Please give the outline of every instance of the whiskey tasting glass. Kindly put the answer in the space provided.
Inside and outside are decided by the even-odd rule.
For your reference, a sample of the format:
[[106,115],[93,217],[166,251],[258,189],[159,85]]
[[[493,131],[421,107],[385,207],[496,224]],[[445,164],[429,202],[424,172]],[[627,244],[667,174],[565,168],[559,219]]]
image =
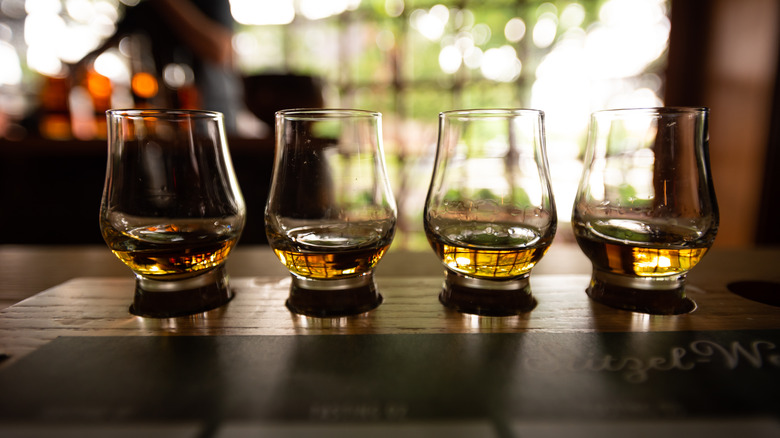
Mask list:
[[439,114],[439,135],[434,169],[424,211],[424,228],[428,241],[446,269],[446,277],[439,300],[446,306],[467,313],[496,316],[517,314],[531,310],[537,304],[531,293],[529,278],[531,270],[546,252],[555,235],[557,220],[545,149],[544,114],[537,110],[514,109],[451,110]]
[[695,303],[685,296],[686,273],[698,263],[713,243],[718,229],[718,210],[710,171],[708,145],[708,108],[649,108],[600,111],[592,115],[584,167],[573,210],[572,223],[577,243],[593,264],[593,274],[587,293],[593,300],[618,308],[652,314],[677,314],[695,310]]
[[341,316],[366,312],[378,306],[383,301],[374,283],[373,271],[393,240],[397,219],[396,204],[386,175],[381,132],[381,114],[364,110],[334,109],[305,110],[299,109],[276,112],[276,147],[272,181],[265,213],[266,233],[271,247],[281,262],[291,272],[292,282],[286,305],[294,313],[319,317]]
[[106,176],[100,211],[100,228],[107,245],[119,259],[132,269],[136,276],[135,296],[130,310],[135,315],[155,317],[171,317],[198,313],[215,308],[229,301],[232,296],[224,266],[227,257],[239,238],[245,222],[245,206],[232,166],[224,131],[222,113],[202,111],[158,110],[111,110],[107,112],[108,126],[108,159]]

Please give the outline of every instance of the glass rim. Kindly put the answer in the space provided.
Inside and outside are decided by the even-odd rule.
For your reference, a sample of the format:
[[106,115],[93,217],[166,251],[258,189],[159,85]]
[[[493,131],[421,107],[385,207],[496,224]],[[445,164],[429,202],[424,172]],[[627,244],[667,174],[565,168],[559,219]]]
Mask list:
[[602,115],[645,114],[670,115],[699,114],[705,114],[709,113],[709,108],[702,106],[662,106],[660,107],[648,107],[622,108],[608,109],[596,111],[592,113],[593,116]]
[[530,115],[544,116],[544,110],[525,108],[475,108],[473,109],[460,109],[444,111],[439,113],[439,119],[456,117],[461,118],[494,118]]
[[217,111],[203,110],[178,109],[156,108],[139,109],[133,108],[127,108],[125,109],[110,109],[106,111],[106,116],[114,118],[127,118],[132,119],[155,118],[180,119],[213,119],[220,120],[224,118],[223,114]]
[[362,118],[377,119],[382,117],[381,112],[361,109],[343,108],[295,108],[293,109],[286,109],[275,112],[276,119],[299,120],[305,121],[310,120],[336,119],[349,118]]

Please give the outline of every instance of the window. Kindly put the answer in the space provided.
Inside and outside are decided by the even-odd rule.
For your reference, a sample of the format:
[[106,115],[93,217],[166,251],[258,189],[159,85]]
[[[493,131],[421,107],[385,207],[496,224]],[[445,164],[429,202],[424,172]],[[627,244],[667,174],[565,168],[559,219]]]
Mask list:
[[[581,157],[590,112],[606,108],[662,105],[663,75],[669,33],[668,4],[661,0],[501,1],[364,0],[360,1],[331,1],[333,15],[305,9],[316,2],[289,2],[297,14],[287,25],[240,25],[236,45],[245,75],[280,71],[317,75],[326,82],[326,106],[374,109],[383,113],[386,159],[399,206],[399,230],[395,245],[408,249],[427,250],[421,218],[435,150],[438,112],[450,109],[488,107],[522,107],[544,109],[546,116],[547,147],[560,222],[568,222],[581,168]],[[249,17],[236,16],[236,7],[233,12],[238,22],[252,22]]]

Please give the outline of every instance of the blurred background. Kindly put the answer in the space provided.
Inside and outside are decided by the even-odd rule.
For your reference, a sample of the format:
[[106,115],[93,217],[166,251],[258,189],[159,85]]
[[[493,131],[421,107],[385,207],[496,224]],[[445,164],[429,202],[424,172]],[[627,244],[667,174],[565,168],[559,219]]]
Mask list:
[[210,109],[226,113],[231,152],[248,206],[248,224],[241,243],[265,244],[262,217],[273,157],[273,112],[293,107],[347,107],[382,111],[387,164],[399,209],[399,229],[393,248],[429,251],[422,229],[422,209],[434,160],[438,112],[458,108],[521,107],[545,110],[548,153],[560,223],[557,241],[570,241],[569,217],[580,171],[590,113],[600,109],[670,105],[710,107],[711,158],[722,223],[715,246],[739,247],[780,244],[780,228],[776,224],[780,191],[780,99],[778,95],[778,60],[780,56],[780,2],[776,0],[88,0],[0,0],[0,244],[102,244],[97,219],[106,161],[105,109],[147,107]]

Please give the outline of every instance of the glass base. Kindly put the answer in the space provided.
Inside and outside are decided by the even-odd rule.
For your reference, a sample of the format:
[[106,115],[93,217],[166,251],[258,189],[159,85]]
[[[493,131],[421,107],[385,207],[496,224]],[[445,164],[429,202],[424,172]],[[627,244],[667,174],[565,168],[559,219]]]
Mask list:
[[537,302],[532,295],[528,276],[512,280],[486,280],[467,277],[452,272],[448,272],[439,298],[440,302],[447,307],[465,313],[488,316],[509,316],[529,312],[536,307]]
[[294,313],[317,317],[333,317],[354,315],[369,311],[379,306],[382,302],[382,296],[378,293],[372,273],[363,276],[351,278],[334,280],[327,280],[309,279],[292,275],[292,283],[289,296],[285,305]]
[[130,313],[138,316],[160,318],[164,318],[191,315],[211,310],[229,302],[233,296],[224,267],[224,265],[191,279],[165,281],[142,278],[137,278],[134,301],[130,308]]
[[616,308],[650,314],[669,315],[689,313],[695,310],[696,303],[685,295],[685,275],[666,277],[632,277],[594,270],[590,285],[586,291],[589,297],[595,301]]

